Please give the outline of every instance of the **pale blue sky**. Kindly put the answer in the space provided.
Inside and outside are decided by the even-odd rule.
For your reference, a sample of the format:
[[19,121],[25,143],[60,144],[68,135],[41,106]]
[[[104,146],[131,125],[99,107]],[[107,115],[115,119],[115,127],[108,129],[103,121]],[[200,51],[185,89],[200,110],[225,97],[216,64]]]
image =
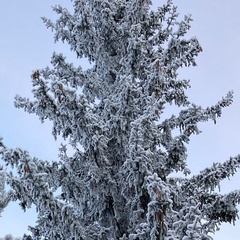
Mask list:
[[[228,90],[234,90],[235,96],[233,105],[223,111],[223,116],[215,125],[211,122],[201,125],[202,135],[194,136],[189,146],[189,166],[194,174],[217,161],[221,162],[240,153],[239,143],[240,127],[240,26],[240,0],[234,0],[174,0],[175,4],[179,6],[180,15],[191,13],[194,20],[190,31],[189,36],[197,36],[204,50],[197,59],[198,67],[187,69],[181,72],[180,76],[191,80],[192,87],[189,91],[190,99],[203,106],[214,104],[224,96]],[[52,160],[57,158],[57,151],[60,141],[55,142],[51,134],[51,127],[49,123],[42,125],[34,115],[30,115],[13,107],[13,99],[16,94],[31,97],[31,81],[30,77],[32,70],[48,66],[53,51],[68,53],[67,46],[53,44],[53,33],[45,27],[40,18],[41,16],[54,17],[50,6],[63,2],[69,6],[71,5],[70,1],[60,1],[54,0],[42,1],[12,0],[6,1],[0,0],[0,84],[1,88],[0,97],[0,135],[4,137],[6,144],[11,147],[21,147],[29,150],[32,155],[44,159]],[[33,209],[23,214],[17,204],[10,204],[0,219],[0,237],[10,232],[16,236],[20,236],[27,231],[27,225],[32,224],[36,219]],[[214,239],[221,240],[234,240],[239,238],[240,232],[240,221],[237,221],[235,228],[228,224],[224,225],[220,232],[216,233]],[[226,192],[240,187],[240,172],[230,181],[224,181],[222,190]],[[154,6],[164,1],[154,0]],[[73,59],[71,53],[68,59]]]

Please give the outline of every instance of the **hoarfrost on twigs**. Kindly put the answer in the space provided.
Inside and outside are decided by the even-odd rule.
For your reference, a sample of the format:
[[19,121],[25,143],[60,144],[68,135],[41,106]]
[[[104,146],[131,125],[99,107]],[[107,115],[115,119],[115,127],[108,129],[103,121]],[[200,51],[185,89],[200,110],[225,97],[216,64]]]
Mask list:
[[[15,106],[38,116],[43,123],[47,119],[52,122],[52,133],[56,139],[59,135],[68,140],[75,153],[68,155],[68,146],[61,145],[58,160],[50,162],[31,157],[28,152],[21,149],[9,149],[0,140],[0,152],[2,160],[17,171],[15,176],[10,172],[6,172],[6,179],[11,189],[11,200],[18,200],[24,210],[35,204],[38,216],[36,226],[30,228],[35,239],[75,239],[92,240],[119,239],[124,240],[169,239],[211,239],[209,234],[216,231],[222,222],[234,223],[237,217],[237,205],[240,201],[240,190],[223,195],[213,190],[220,185],[220,181],[233,175],[240,166],[240,156],[234,157],[222,164],[216,164],[189,178],[174,178],[170,173],[181,172],[189,176],[190,170],[187,165],[187,145],[193,135],[200,134],[199,123],[211,120],[215,123],[222,113],[222,109],[232,104],[232,92],[227,93],[225,97],[216,104],[205,109],[191,102],[186,94],[186,90],[190,87],[190,81],[178,79],[178,68],[196,66],[196,58],[203,49],[195,37],[188,39],[184,38],[190,27],[191,17],[187,16],[179,23],[177,9],[170,0],[155,11],[150,10],[150,0],[120,0],[116,1],[102,0],[89,1],[75,0],[73,14],[60,6],[52,8],[60,17],[54,22],[43,17],[45,24],[53,30],[55,40],[67,42],[77,58],[87,58],[91,64],[87,71],[68,62],[63,54],[54,53],[51,60],[52,67],[35,70],[31,76],[33,87],[33,100],[16,95]],[[174,105],[179,109],[179,113],[167,118],[163,117],[168,105]],[[2,184],[0,181],[0,203],[6,205]]]

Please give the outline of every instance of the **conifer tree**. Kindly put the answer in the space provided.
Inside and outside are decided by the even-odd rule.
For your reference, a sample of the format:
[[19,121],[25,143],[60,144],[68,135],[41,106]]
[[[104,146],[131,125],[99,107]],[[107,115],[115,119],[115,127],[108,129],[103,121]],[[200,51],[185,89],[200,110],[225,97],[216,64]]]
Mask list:
[[[18,175],[8,172],[8,181],[12,189],[12,200],[18,200],[24,210],[35,204],[37,210],[38,218],[36,226],[32,227],[33,239],[70,239],[97,240],[118,239],[122,240],[171,239],[211,239],[209,234],[216,231],[222,222],[234,223],[237,217],[237,205],[240,201],[240,190],[221,195],[215,191],[222,180],[233,175],[240,166],[240,156],[233,157],[223,163],[216,163],[194,176],[190,176],[190,170],[187,166],[187,146],[193,134],[199,134],[198,123],[212,120],[215,124],[217,118],[221,116],[223,109],[232,103],[232,92],[227,93],[225,97],[211,107],[203,108],[189,101],[185,91],[190,87],[190,81],[178,79],[178,68],[196,66],[195,58],[203,49],[196,38],[184,39],[190,27],[191,17],[187,15],[179,22],[177,9],[170,0],[155,11],[150,9],[151,0],[75,0],[73,13],[60,6],[55,6],[54,10],[60,17],[54,22],[44,17],[45,25],[55,32],[55,40],[67,42],[78,59],[85,58],[92,64],[87,70],[68,62],[63,54],[53,53],[50,67],[34,71],[32,75],[33,93],[34,99],[30,100],[16,95],[15,106],[38,116],[43,123],[48,118],[53,124],[52,133],[56,139],[59,135],[68,140],[75,153],[71,155],[67,154],[68,145],[61,145],[58,160],[51,162],[32,157],[23,149],[10,149],[1,144],[1,156],[5,163],[14,167]],[[169,118],[162,117],[170,104],[175,105],[180,110]],[[172,177],[173,172],[182,172],[186,177]]]
[[0,216],[1,218],[1,214],[8,204],[10,200],[10,191],[8,192],[6,192],[5,187],[5,173],[1,165],[0,168]]
[[32,240],[32,237],[29,235],[24,234],[22,238],[22,240]]

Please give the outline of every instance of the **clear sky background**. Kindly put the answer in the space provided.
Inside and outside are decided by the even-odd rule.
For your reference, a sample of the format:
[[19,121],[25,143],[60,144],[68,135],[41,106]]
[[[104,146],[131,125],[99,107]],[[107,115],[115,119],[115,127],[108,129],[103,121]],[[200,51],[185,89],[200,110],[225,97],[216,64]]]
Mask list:
[[[191,101],[204,107],[215,104],[230,90],[234,91],[234,104],[223,111],[223,116],[218,120],[216,126],[211,122],[200,125],[203,132],[197,136],[193,136],[189,146],[189,166],[193,174],[197,174],[201,170],[215,162],[222,162],[240,153],[239,143],[240,129],[240,14],[240,0],[174,0],[174,4],[178,5],[181,16],[191,13],[194,20],[188,36],[197,36],[204,50],[197,59],[198,67],[186,69],[180,73],[179,77],[191,80],[192,89],[188,90]],[[63,6],[71,6],[70,1],[50,0],[46,1],[12,0],[6,1],[0,0],[0,133],[9,147],[20,147],[28,150],[32,156],[50,160],[57,159],[59,145],[62,140],[54,141],[51,132],[51,124],[47,122],[42,125],[35,115],[30,115],[14,108],[13,101],[16,94],[32,98],[30,76],[33,70],[49,65],[50,59],[53,51],[66,53],[69,60],[79,63],[68,50],[68,46],[60,44],[54,44],[52,32],[44,26],[40,17],[44,16],[55,19],[55,15],[52,11],[51,6],[63,2]],[[27,226],[34,223],[36,216],[33,208],[24,213],[17,204],[11,203],[3,213],[0,219],[0,237],[10,233],[16,236],[21,236],[27,232]],[[221,240],[232,240],[239,239],[240,233],[240,221],[237,221],[235,227],[225,223],[219,232],[215,234],[214,239]],[[221,190],[225,193],[240,187],[240,172],[228,181],[224,181]],[[166,1],[154,0],[154,7]]]

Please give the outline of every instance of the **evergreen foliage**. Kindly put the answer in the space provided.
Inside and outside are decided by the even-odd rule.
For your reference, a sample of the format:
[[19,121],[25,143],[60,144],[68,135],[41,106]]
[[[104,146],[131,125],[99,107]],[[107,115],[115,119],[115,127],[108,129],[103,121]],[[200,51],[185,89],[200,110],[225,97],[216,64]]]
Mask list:
[[5,173],[1,165],[0,167],[0,216],[1,218],[1,214],[8,204],[10,200],[11,196],[10,198],[10,191],[8,192],[5,191]]
[[[211,239],[209,234],[216,231],[222,222],[234,223],[237,217],[237,205],[240,201],[240,190],[223,195],[215,191],[221,180],[232,176],[240,166],[240,156],[233,157],[222,164],[216,163],[195,176],[189,177],[190,171],[187,166],[187,146],[193,134],[199,134],[198,123],[212,120],[215,124],[217,118],[221,116],[222,109],[232,104],[232,92],[227,93],[219,102],[205,109],[189,101],[185,91],[190,87],[190,81],[178,79],[177,69],[196,65],[195,58],[203,50],[195,37],[188,39],[184,38],[190,27],[191,17],[186,15],[182,22],[178,20],[177,9],[170,0],[156,11],[150,10],[150,0],[75,0],[73,13],[60,6],[55,6],[54,10],[60,17],[54,22],[44,18],[45,24],[54,31],[55,40],[67,42],[78,58],[87,58],[92,65],[86,70],[67,62],[62,54],[53,53],[52,66],[33,72],[32,77],[34,101],[16,95],[15,106],[38,116],[43,123],[48,118],[53,124],[52,132],[55,139],[59,135],[68,140],[75,153],[70,156],[66,153],[68,146],[61,146],[58,160],[51,162],[31,157],[28,152],[22,149],[11,149],[1,144],[0,158],[17,170],[17,174],[8,171],[8,182],[12,190],[12,201],[18,200],[24,210],[35,204],[37,210],[38,218],[36,226],[32,227],[33,239],[62,239],[103,240],[111,239],[130,240]],[[170,105],[175,105],[179,109],[178,113],[168,118],[162,117]],[[187,177],[177,178],[172,176],[176,172],[181,172]]]
[[33,240],[31,236],[29,235],[24,234],[22,240]]

